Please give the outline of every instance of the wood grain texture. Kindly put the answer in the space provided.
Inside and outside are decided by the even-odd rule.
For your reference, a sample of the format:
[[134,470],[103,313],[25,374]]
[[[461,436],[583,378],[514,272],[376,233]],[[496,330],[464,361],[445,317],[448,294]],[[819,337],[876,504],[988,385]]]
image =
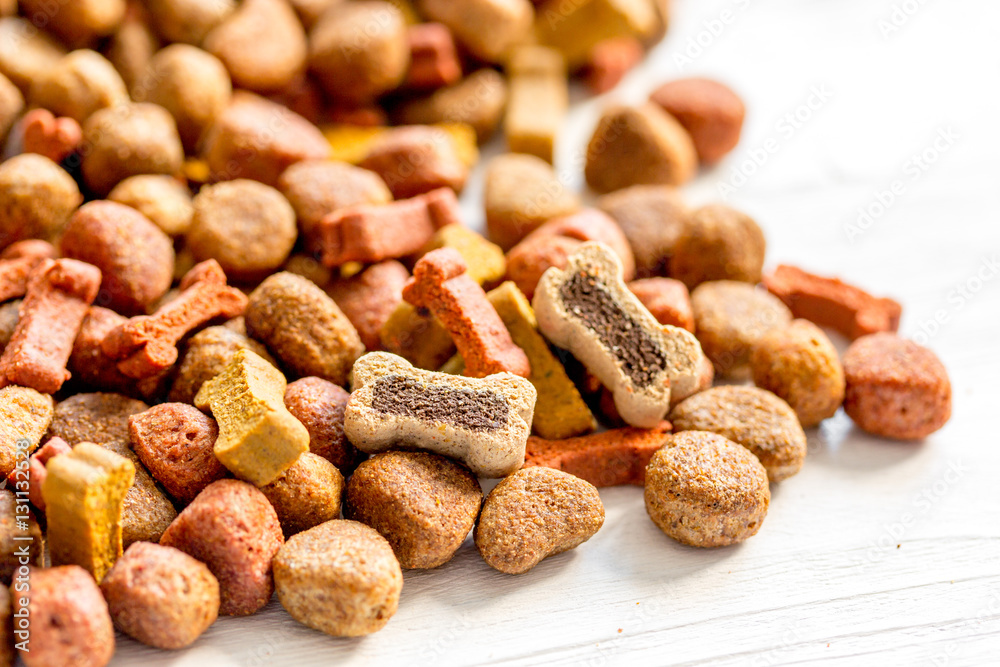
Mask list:
[[[608,521],[587,545],[546,561],[525,576],[506,576],[488,569],[468,541],[453,562],[435,571],[407,572],[399,612],[381,633],[354,641],[329,638],[292,622],[275,601],[254,618],[223,618],[189,651],[165,654],[121,638],[114,665],[251,667],[257,665],[755,665],[986,665],[1000,662],[1000,455],[996,423],[1000,369],[1000,188],[997,67],[1000,62],[1000,4],[986,0],[904,3],[900,0],[677,0],[671,33],[644,65],[608,96],[575,103],[558,150],[558,171],[574,188],[582,185],[580,154],[601,106],[609,100],[639,101],[660,81],[682,75],[710,75],[728,82],[745,96],[749,113],[742,143],[732,155],[685,190],[695,204],[721,199],[720,183],[736,183],[739,169],[749,174],[726,200],[756,217],[768,234],[770,266],[783,261],[844,278],[904,303],[903,333],[923,338],[944,360],[953,380],[956,407],[950,424],[921,444],[891,443],[859,433],[842,413],[810,432],[810,453],[802,474],[774,486],[771,510],[759,534],[741,546],[713,551],[685,548],[662,535],[645,515],[640,488],[603,489]],[[858,236],[848,234],[860,207],[873,207],[896,180],[903,190]],[[481,166],[462,197],[467,221],[481,226]],[[690,63],[676,58],[728,12],[730,19]],[[879,27],[903,4],[921,8],[886,37]],[[937,158],[923,170],[912,159],[925,152]],[[955,135],[950,145],[935,140],[942,132]],[[503,149],[492,144],[485,157]]]

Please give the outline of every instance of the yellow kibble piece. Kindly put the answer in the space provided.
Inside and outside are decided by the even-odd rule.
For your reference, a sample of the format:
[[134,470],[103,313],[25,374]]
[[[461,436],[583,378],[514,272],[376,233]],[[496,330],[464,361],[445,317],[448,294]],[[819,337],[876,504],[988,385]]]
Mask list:
[[506,274],[506,260],[502,249],[474,231],[461,225],[449,225],[438,230],[424,251],[429,252],[436,249],[447,247],[455,249],[464,259],[468,267],[467,274],[479,284],[491,284],[499,280]]

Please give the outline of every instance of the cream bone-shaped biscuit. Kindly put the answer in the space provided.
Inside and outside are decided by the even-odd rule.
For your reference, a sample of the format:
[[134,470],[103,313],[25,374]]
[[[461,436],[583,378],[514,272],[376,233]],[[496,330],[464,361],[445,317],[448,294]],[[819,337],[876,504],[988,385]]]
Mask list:
[[346,409],[344,431],[349,440],[362,452],[376,453],[395,448],[427,450],[463,461],[477,476],[492,478],[505,476],[520,468],[524,460],[526,442],[530,432],[537,392],[527,379],[505,372],[481,378],[467,378],[418,369],[401,357],[383,352],[372,352],[355,361],[351,377],[352,393]]
[[696,390],[700,364],[703,354],[697,339],[688,331],[672,326],[659,324],[624,283],[622,264],[612,249],[602,243],[587,243],[570,257],[564,269],[553,267],[545,272],[535,292],[533,303],[540,331],[554,344],[571,352],[612,391],[616,408],[624,421],[633,426],[651,428],[656,426],[669,409],[672,391],[678,395],[688,395]]

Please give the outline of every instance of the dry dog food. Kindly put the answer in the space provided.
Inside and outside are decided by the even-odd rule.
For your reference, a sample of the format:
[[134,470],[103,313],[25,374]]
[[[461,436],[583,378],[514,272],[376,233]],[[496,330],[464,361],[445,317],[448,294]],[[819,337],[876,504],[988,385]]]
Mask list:
[[[381,348],[380,332],[403,299],[402,290],[410,276],[409,271],[400,263],[394,260],[387,260],[370,266],[354,276],[334,282],[326,290],[356,329],[361,340],[367,350],[377,350]],[[455,229],[465,229],[457,225],[450,225],[442,230]]]
[[53,437],[35,451],[28,460],[28,467],[23,469],[20,465],[7,476],[7,489],[15,489],[23,492],[26,483],[29,501],[40,511],[44,513],[45,507],[44,498],[41,491],[46,475],[46,464],[52,457],[72,451],[69,446],[62,438]]
[[458,156],[451,138],[442,129],[425,126],[410,126],[388,130],[377,137],[369,149],[366,157],[359,163],[360,167],[370,170],[380,176],[397,199],[405,199],[428,193],[439,188],[449,188],[457,192],[463,190],[469,169]]
[[214,447],[215,456],[234,474],[259,486],[270,483],[283,471],[292,465],[302,453],[309,450],[309,435],[304,426],[290,414],[284,406],[285,378],[277,369],[249,350],[238,350],[223,371],[211,380],[204,383],[195,398],[194,405],[200,409],[209,409],[218,423],[219,434]]
[[419,0],[416,7],[431,20],[445,24],[468,51],[478,58],[490,62],[503,62],[514,46],[529,41],[534,15],[531,3],[527,0],[471,0],[467,2],[456,3],[451,0]]
[[845,411],[859,427],[876,435],[901,440],[919,440],[940,429],[951,418],[952,390],[947,371],[937,356],[927,348],[889,333],[878,333],[861,337],[850,346],[844,356],[843,363],[846,380]]
[[550,219],[569,216],[581,207],[577,195],[564,186],[548,163],[534,156],[510,153],[498,156],[490,162],[485,176],[484,197],[486,224],[489,238],[505,250],[511,249],[526,236]]
[[419,89],[444,87],[453,84],[462,77],[462,68],[458,57],[454,40],[447,27],[439,23],[420,23],[407,28],[407,40],[410,51],[410,65],[405,80],[405,87]]
[[628,283],[629,289],[660,323],[685,329],[693,333],[695,329],[695,322],[690,297],[686,286],[679,281],[668,278],[647,278]]
[[190,502],[211,483],[226,476],[226,469],[215,457],[213,449],[218,435],[218,428],[215,422],[193,406],[181,403],[164,403],[129,417],[128,421],[131,445],[139,458],[158,482],[162,484],[172,497],[185,504]]
[[47,474],[42,490],[46,506],[47,533],[51,563],[55,566],[71,564],[83,567],[99,581],[122,553],[122,507],[125,495],[133,483],[135,468],[129,460],[101,447],[88,443],[81,443],[73,448],[72,452],[52,458],[46,466]]
[[22,148],[25,153],[35,153],[46,157],[58,164],[78,150],[83,138],[81,125],[75,120],[68,117],[57,117],[46,109],[37,108],[27,113],[21,121]]
[[455,345],[450,334],[433,315],[419,310],[405,302],[401,302],[389,317],[380,331],[379,336],[382,348],[407,360],[419,368],[432,369],[440,369],[456,352]]
[[792,314],[778,299],[748,283],[729,281],[712,281],[701,284],[691,292],[691,300],[697,337],[705,353],[713,363],[718,374],[724,378],[743,379],[750,377],[749,361],[752,349],[763,335],[775,328],[787,326],[792,320]]
[[554,160],[556,137],[563,125],[568,105],[568,88],[566,78],[566,63],[558,51],[543,46],[530,45],[518,47],[512,52],[508,63],[509,79],[509,93],[504,122],[505,137],[510,152],[534,155],[551,164]]
[[23,154],[0,163],[0,206],[5,213],[0,220],[0,250],[13,243],[32,238],[50,239],[61,233],[73,212],[82,201],[79,188],[70,175],[49,159],[41,155]]
[[516,470],[523,461],[525,443],[529,434],[536,397],[535,389],[528,380],[508,373],[481,378],[465,378],[417,369],[401,358],[391,354],[377,352],[367,354],[355,363],[351,380],[352,392],[345,414],[344,433],[358,449],[370,453],[379,453],[404,442],[407,447],[423,449],[455,458],[466,464],[476,475],[484,477],[502,477]]
[[14,631],[16,641],[29,641],[29,651],[18,651],[18,655],[27,667],[46,667],[58,665],[69,667],[103,667],[111,661],[115,648],[114,629],[107,605],[93,577],[83,568],[73,565],[46,568],[31,567],[26,581],[22,582],[25,590],[12,589],[14,613],[30,618],[30,629]]
[[543,275],[533,302],[540,330],[551,342],[570,351],[578,359],[614,393],[616,408],[629,425],[651,428],[657,425],[669,408],[671,392],[688,393],[697,385],[702,352],[695,338],[687,331],[658,323],[627,288],[622,279],[622,264],[610,247],[589,242],[572,256],[564,270],[552,268]]
[[739,143],[746,108],[739,96],[725,85],[714,80],[699,78],[690,78],[672,81],[662,85],[653,92],[650,99],[676,118],[691,136],[701,162],[711,165],[717,163]]
[[417,252],[429,242],[437,230],[447,225],[460,223],[457,200],[453,191],[447,187],[409,199],[382,205],[361,205],[344,208],[330,214],[322,220],[317,231],[323,264],[333,267],[352,261],[370,263],[407,256]]
[[755,385],[771,392],[786,401],[795,412],[803,428],[809,428],[834,415],[844,399],[845,385],[844,372],[836,349],[821,328],[806,320],[796,319],[787,326],[772,329],[763,335],[754,345],[751,356],[751,369]]
[[359,465],[348,482],[345,517],[365,524],[377,530],[389,543],[402,568],[435,568],[449,561],[473,528],[482,503],[482,492],[478,481],[466,467],[439,455],[422,452],[393,451],[377,455]]
[[130,440],[128,423],[130,416],[147,410],[149,406],[143,402],[120,394],[110,393],[79,393],[62,400],[56,405],[49,429],[49,436],[63,438],[71,447],[85,441],[97,444],[120,443],[128,444]]
[[472,377],[483,377],[497,373],[507,372],[522,376],[529,376],[531,369],[525,352],[515,345],[501,319],[478,283],[466,274],[467,265],[459,252],[451,248],[442,248],[426,254],[415,264],[413,276],[403,290],[403,298],[418,308],[427,308],[450,333],[465,364],[465,373]]
[[756,283],[760,281],[766,246],[764,235],[755,221],[748,216],[724,205],[714,204],[699,208],[690,215],[674,248],[674,254],[670,264],[670,276],[684,282],[691,290],[703,282],[717,280],[730,280]]
[[97,296],[102,274],[95,266],[69,259],[49,260],[45,259],[29,275],[25,298],[19,308],[18,323],[0,358],[0,386],[15,384],[33,388],[43,393],[56,393],[71,376],[66,367],[77,334],[90,305]]
[[251,294],[245,316],[248,334],[253,338],[263,342],[284,366],[300,377],[309,376],[321,377],[337,384],[345,384],[352,362],[364,352],[364,346],[351,323],[329,296],[309,280],[286,272],[271,275]]
[[198,264],[185,275],[180,284],[180,293],[162,306],[151,316],[134,317],[109,333],[102,344],[102,349],[109,358],[119,359],[118,368],[125,376],[140,379],[155,376],[173,366],[178,357],[177,343],[190,331],[217,317],[231,318],[241,315],[247,306],[248,299],[242,292],[226,285],[226,276],[216,261],[209,260]]
[[305,426],[310,436],[309,447],[311,452],[331,462],[344,474],[349,474],[358,458],[357,452],[344,433],[344,415],[350,395],[341,387],[320,378],[307,377],[288,384],[284,396],[284,403],[289,412]]
[[674,187],[658,185],[636,185],[605,195],[598,200],[597,206],[615,220],[631,246],[635,257],[636,273],[639,278],[668,275],[670,270],[670,264],[690,213],[678,191]]
[[120,182],[108,195],[108,200],[123,204],[139,211],[170,237],[185,235],[191,224],[194,212],[191,195],[187,187],[173,176],[151,174],[130,177]]
[[15,497],[15,490],[22,491],[9,481],[7,489],[0,490],[0,590],[6,590],[20,566],[35,565],[44,566],[44,543],[41,530],[31,510]]
[[342,496],[344,491],[344,479],[336,466],[324,458],[306,451],[293,465],[281,473],[270,483],[260,488],[276,511],[286,538],[323,523],[340,517]]
[[111,310],[97,306],[91,306],[76,337],[67,367],[72,374],[73,379],[83,387],[104,391],[124,393],[147,399],[159,393],[163,381],[163,377],[154,377],[138,381],[123,374],[117,367],[117,362],[104,354],[102,347],[105,336],[129,320]]
[[218,580],[221,600],[219,614],[240,616],[253,614],[267,603],[274,589],[271,567],[271,560],[284,542],[277,515],[265,496],[253,486],[239,480],[218,480],[205,488],[178,516],[162,536],[160,545],[177,548],[204,563]]
[[220,603],[219,583],[208,567],[185,553],[173,548],[147,542],[137,542],[128,548],[100,584],[100,589],[107,603],[114,625],[124,633],[150,646],[165,649],[179,649],[190,645],[217,619]]
[[719,435],[698,430],[668,436],[669,442],[654,454],[646,471],[645,502],[649,517],[664,533],[682,543],[696,547],[721,547],[741,542],[757,533],[766,515],[770,501],[768,478],[763,466],[749,450]]
[[165,530],[177,515],[177,511],[172,503],[150,474],[127,442],[108,442],[100,446],[130,461],[135,469],[135,477],[123,500],[121,520],[122,528],[122,544],[125,548],[138,541],[158,541]]
[[784,302],[795,316],[809,320],[819,325],[833,328],[851,340],[879,332],[895,332],[898,328],[902,310],[901,304],[891,299],[875,297],[836,278],[824,278],[787,265],[780,265],[773,274],[764,277],[764,283],[768,290]]
[[244,334],[224,326],[213,326],[200,331],[187,340],[180,362],[175,366],[176,374],[170,389],[169,400],[174,402],[191,403],[202,385],[223,370],[237,350],[244,349],[250,350],[272,365],[278,365],[262,344],[249,338]]
[[117,203],[105,201],[94,201],[80,207],[72,217],[60,241],[60,250],[64,256],[92,264],[102,271],[101,290],[96,305],[113,309],[124,315],[142,314],[166,293],[171,284],[174,265],[174,253],[171,239],[137,210]]
[[697,155],[690,135],[676,120],[656,105],[648,104],[638,107],[612,107],[605,111],[587,147],[585,174],[587,183],[597,192],[605,193],[638,184],[682,185],[693,177],[697,169]]
[[629,427],[610,430],[590,435],[559,440],[549,440],[534,436],[528,439],[526,450],[525,467],[539,466],[563,471],[580,478],[598,487],[605,487],[629,484],[642,486],[645,482],[646,467],[654,453],[664,445],[672,429],[670,422],[665,421],[650,430]]
[[745,386],[719,386],[698,393],[677,405],[669,416],[676,431],[705,431],[719,434],[745,447],[757,457],[763,465],[771,481],[780,481],[797,473],[803,465],[807,450],[806,437],[794,411],[787,403],[770,392],[760,388]]
[[453,85],[441,88],[427,95],[409,99],[396,106],[393,112],[393,119],[401,124],[424,125],[443,123],[457,123],[467,125],[473,129],[478,143],[484,143],[494,135],[500,122],[507,102],[508,88],[503,76],[493,68],[483,67]]
[[275,584],[279,601],[289,614],[299,622],[333,636],[355,637],[370,634],[384,627],[396,611],[403,582],[402,572],[388,542],[372,528],[353,521],[333,520],[292,537],[279,551],[273,562]]
[[573,549],[589,539],[602,527],[605,517],[604,508],[596,488],[588,482],[565,472],[543,467],[532,467],[519,470],[501,481],[486,498],[474,532],[475,543],[486,563],[499,571],[509,574],[521,574],[530,570],[545,558]]

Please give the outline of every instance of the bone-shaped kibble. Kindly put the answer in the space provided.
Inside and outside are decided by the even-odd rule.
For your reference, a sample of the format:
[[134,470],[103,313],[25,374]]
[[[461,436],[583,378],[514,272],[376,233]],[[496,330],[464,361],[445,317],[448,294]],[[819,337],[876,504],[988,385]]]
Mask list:
[[501,372],[508,372],[527,377],[531,371],[529,361],[523,350],[515,345],[502,320],[487,298],[481,286],[466,273],[467,266],[460,253],[452,248],[441,248],[425,254],[414,267],[413,276],[404,288],[403,296],[406,301],[419,308],[428,308],[450,333],[465,363],[466,374],[472,377],[482,377]]
[[10,342],[0,357],[0,387],[12,384],[33,388],[41,393],[54,394],[70,376],[66,368],[73,344],[91,303],[96,298],[101,282],[101,271],[92,265],[72,259],[45,259],[35,268],[29,277],[25,298],[19,309],[19,320]]
[[376,352],[365,355],[356,362],[352,371],[351,385],[353,390],[345,412],[344,433],[357,448],[368,453],[376,453],[399,447],[427,450],[460,460],[480,477],[501,477],[516,471],[523,463],[526,442],[530,431],[537,392],[528,380],[508,373],[502,373],[483,378],[468,378],[417,369],[400,357],[388,353]]
[[309,450],[309,432],[286,408],[284,402],[286,379],[281,372],[258,355],[246,349],[237,350],[223,371],[202,385],[195,398],[195,406],[202,410],[210,409],[218,424],[219,434],[214,446],[215,457],[238,477],[259,486],[269,484],[282,472],[293,465],[301,454]]
[[103,447],[89,443],[80,443],[71,452],[53,457],[48,461],[42,491],[45,503],[51,564],[55,566],[75,564],[87,569],[99,582],[122,553],[122,513],[124,498],[134,481],[135,467],[131,461]]
[[671,389],[684,395],[694,390],[703,353],[698,342],[690,332],[668,325],[660,325],[623,282],[621,261],[607,245],[588,242],[570,257],[565,269],[551,268],[544,274],[535,292],[533,303],[540,330],[555,345],[567,349],[612,391],[616,407],[623,420],[633,426],[651,428],[656,426],[669,409]]
[[191,330],[218,317],[231,318],[241,315],[246,308],[248,299],[240,290],[227,286],[225,273],[215,260],[208,260],[195,265],[182,279],[180,295],[163,305],[151,316],[138,316],[132,318],[111,332],[102,343],[102,350],[109,358],[122,360],[116,364],[120,372],[131,378],[142,379],[157,375],[174,364],[178,356],[177,343]]
[[33,269],[46,259],[54,259],[57,255],[55,248],[46,241],[33,239],[15,243],[9,246],[0,253],[0,302],[21,297],[26,293],[28,278]]
[[415,253],[431,240],[436,230],[450,224],[460,224],[458,205],[454,192],[449,188],[440,188],[422,195],[388,204],[374,205],[360,205],[344,208],[327,215],[318,225],[319,247],[323,264],[329,267],[335,267],[350,261],[369,263],[406,256]]

